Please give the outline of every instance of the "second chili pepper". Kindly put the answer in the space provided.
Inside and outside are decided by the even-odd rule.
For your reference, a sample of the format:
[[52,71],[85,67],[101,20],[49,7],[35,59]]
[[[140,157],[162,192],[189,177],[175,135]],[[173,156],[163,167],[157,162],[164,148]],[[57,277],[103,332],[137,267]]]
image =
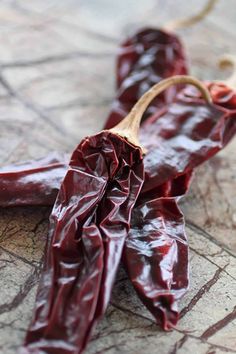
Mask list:
[[[122,120],[141,96],[145,92],[152,86],[164,79],[176,75],[184,75],[188,73],[188,66],[183,45],[174,31],[177,28],[188,27],[202,20],[213,8],[217,0],[209,0],[201,11],[192,17],[186,19],[173,21],[165,25],[163,29],[149,28],[145,28],[138,31],[131,36],[120,45],[117,61],[116,77],[117,95],[115,101],[113,102],[111,112],[106,122],[105,127],[107,129],[111,128]],[[178,85],[169,88],[159,96],[153,100],[145,114],[144,119],[171,102],[182,87]]]
[[[142,129],[143,137],[142,144],[149,150],[144,160],[145,170],[145,182],[133,212],[131,229],[124,248],[124,261],[131,280],[140,298],[166,330],[176,325],[178,318],[177,300],[185,293],[188,285],[188,270],[187,245],[182,214],[177,205],[179,198],[185,194],[189,186],[192,170],[222,149],[236,133],[236,104],[232,110],[236,91],[222,84],[208,84],[215,105],[207,107],[201,99],[198,93],[191,89],[184,90],[164,114],[152,118],[152,122],[146,121]],[[143,222],[138,221],[143,217]]]
[[[105,124],[105,129],[111,128],[122,120],[145,91],[155,84],[168,77],[175,75],[187,74],[188,70],[183,46],[177,36],[162,30],[151,28],[146,28],[139,31],[132,36],[121,45],[117,61],[117,96],[112,105],[111,112]],[[166,104],[172,101],[181,86],[172,86],[165,91],[152,102],[145,115],[150,114],[161,108]]]

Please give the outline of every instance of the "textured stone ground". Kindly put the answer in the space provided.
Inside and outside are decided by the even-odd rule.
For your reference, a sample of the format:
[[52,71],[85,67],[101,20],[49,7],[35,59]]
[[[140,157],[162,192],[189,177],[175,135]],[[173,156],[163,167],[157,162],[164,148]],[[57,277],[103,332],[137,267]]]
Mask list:
[[[0,2],[0,164],[6,164],[16,161],[43,156],[51,150],[70,151],[83,136],[97,131],[103,126],[114,92],[114,61],[117,47],[120,39],[135,28],[145,25],[160,26],[168,19],[189,14],[200,8],[204,1],[184,0],[147,0],[143,1],[127,0],[114,1],[106,0],[89,1],[83,0],[30,0],[6,0]],[[225,150],[198,170],[189,194],[182,204],[186,217],[186,224],[191,250],[191,285],[189,293],[181,302],[182,317],[176,330],[166,333],[160,331],[135,294],[122,270],[117,280],[111,304],[104,319],[97,329],[87,350],[88,354],[102,353],[111,354],[144,354],[148,353],[171,354],[197,353],[202,354],[236,353],[236,152],[236,138]],[[49,210],[45,208],[18,208],[13,210],[0,209],[0,353],[13,354],[21,343],[31,316],[47,231]],[[217,7],[207,20],[193,28],[179,31],[186,45],[187,52],[191,59],[191,71],[200,78],[218,79],[227,75],[216,68],[217,57],[223,53],[235,51],[236,13],[235,0],[219,1]]]

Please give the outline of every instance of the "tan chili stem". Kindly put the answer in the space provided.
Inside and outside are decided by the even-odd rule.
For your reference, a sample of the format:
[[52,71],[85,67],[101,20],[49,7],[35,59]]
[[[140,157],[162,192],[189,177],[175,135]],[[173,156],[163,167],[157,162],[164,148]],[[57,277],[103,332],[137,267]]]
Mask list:
[[203,97],[207,102],[207,103],[211,103],[211,97],[209,92],[205,86],[197,79],[191,76],[177,75],[163,80],[150,88],[139,100],[134,106],[130,112],[120,123],[110,130],[114,133],[126,138],[127,140],[135,145],[140,146],[138,137],[139,133],[139,129],[142,117],[147,108],[153,99],[170,86],[178,84],[190,84],[198,88],[201,93]]
[[202,10],[198,13],[190,17],[185,19],[181,19],[168,22],[163,28],[169,31],[173,31],[182,28],[186,28],[191,26],[203,20],[213,9],[215,5],[218,0],[208,0],[206,4]]
[[224,68],[230,66],[233,68],[233,71],[230,77],[222,82],[226,83],[225,84],[231,88],[236,90],[236,55],[231,55],[227,54],[229,55],[225,55],[220,58],[219,63],[220,68]]

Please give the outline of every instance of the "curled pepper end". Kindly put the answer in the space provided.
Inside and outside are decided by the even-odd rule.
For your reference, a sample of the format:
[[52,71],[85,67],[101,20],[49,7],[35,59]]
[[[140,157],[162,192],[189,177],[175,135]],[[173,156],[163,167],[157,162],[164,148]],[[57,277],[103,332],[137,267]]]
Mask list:
[[208,0],[208,1],[202,10],[198,13],[188,18],[184,19],[175,20],[168,23],[164,26],[164,29],[169,31],[173,31],[177,29],[186,28],[191,26],[201,21],[212,11],[215,6],[215,5],[218,0]]
[[219,60],[218,64],[221,69],[223,69],[230,66],[233,68],[233,71],[229,78],[223,81],[226,85],[233,89],[236,89],[236,55],[227,54],[227,55],[222,56]]
[[[139,137],[139,129],[143,114],[146,110],[153,99],[169,87],[169,86],[179,84],[189,84],[197,87],[208,104],[210,104],[212,101],[210,94],[207,88],[197,79],[191,76],[183,75],[178,75],[166,79],[156,84],[149,89],[139,100],[133,107],[129,114],[117,125],[113,128],[109,130],[123,137],[136,146],[140,146]],[[144,154],[145,150],[141,148]]]
[[155,301],[147,301],[147,298],[143,301],[146,306],[152,314],[154,317],[156,321],[156,323],[160,325],[164,331],[169,331],[175,328],[178,322],[179,317],[179,313],[176,300],[175,300],[174,296],[170,293],[166,293],[166,294],[161,295],[156,298]]

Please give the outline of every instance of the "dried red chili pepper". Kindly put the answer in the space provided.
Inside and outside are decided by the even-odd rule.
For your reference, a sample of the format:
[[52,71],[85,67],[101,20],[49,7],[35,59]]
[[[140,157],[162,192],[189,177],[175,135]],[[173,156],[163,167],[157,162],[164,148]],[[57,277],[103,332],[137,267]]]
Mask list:
[[111,278],[106,279],[106,273],[111,261],[110,255],[113,261],[111,273],[116,271],[126,234],[128,230],[131,210],[142,185],[143,175],[143,169],[140,149],[130,144],[118,136],[110,132],[103,132],[95,136],[83,140],[74,152],[72,156],[69,169],[64,179],[50,219],[51,221],[49,236],[50,242],[44,270],[36,301],[35,316],[27,335],[26,342],[27,352],[33,352],[37,349],[51,353],[76,353],[81,351],[85,344],[85,339],[96,309],[102,287],[112,287],[113,275],[109,274]]
[[178,316],[178,300],[186,293],[188,286],[188,245],[185,232],[184,223],[184,218],[177,204],[178,198],[164,197],[154,197],[155,193],[152,198],[135,207],[132,214],[132,221],[130,231],[125,245],[123,258],[126,270],[133,285],[140,299],[151,313],[159,324],[166,330],[168,330],[177,324]]
[[[143,93],[155,84],[166,78],[176,75],[184,75],[188,73],[188,67],[184,47],[177,35],[172,32],[176,29],[190,26],[195,23],[201,21],[213,8],[217,0],[209,0],[204,8],[197,15],[183,20],[179,20],[166,24],[163,29],[147,28],[140,30],[122,43],[119,52],[116,71],[117,81],[117,95],[115,101],[113,102],[111,112],[105,124],[105,129],[110,129],[121,121],[127,114]],[[145,115],[143,120],[149,115],[154,113],[159,109],[172,102],[176,95],[182,87],[182,85],[170,87],[153,101],[149,107]]]
[[35,315],[27,335],[25,345],[21,353],[31,353],[44,350],[50,353],[80,353],[85,346],[91,330],[97,321],[105,311],[109,301],[112,287],[123,249],[125,240],[129,229],[131,211],[142,186],[143,178],[143,169],[141,151],[138,147],[137,135],[141,119],[146,107],[158,93],[173,83],[192,83],[209,99],[208,93],[199,82],[189,77],[173,77],[155,86],[145,94],[135,106],[127,117],[115,128],[109,131],[105,131],[83,140],[72,155],[69,169],[61,186],[58,197],[53,209],[49,234],[50,241],[44,270],[36,301]]
[[[175,103],[169,106],[165,113],[160,112],[146,121],[141,129],[141,142],[149,150],[144,160],[146,174],[144,186],[133,211],[131,227],[124,249],[124,261],[131,280],[141,300],[166,330],[175,326],[179,317],[177,304],[177,300],[186,292],[188,285],[188,266],[187,245],[182,214],[177,205],[179,198],[185,194],[189,185],[193,168],[213,156],[227,144],[236,132],[236,90],[229,87],[223,83],[214,82],[206,84],[211,94],[215,106],[206,106],[200,98],[200,94],[189,88],[180,93]],[[232,87],[236,87],[235,75],[232,79],[227,81]]]
[[177,303],[178,299],[186,292],[188,285],[188,250],[182,214],[177,205],[179,198],[185,194],[189,186],[192,170],[200,164],[214,155],[226,145],[236,132],[236,106],[235,102],[236,92],[223,84],[212,83],[208,85],[213,101],[217,103],[213,106],[206,106],[196,92],[189,88],[180,93],[175,103],[169,106],[165,113],[160,114],[145,122],[141,130],[143,146],[147,148],[148,152],[144,159],[145,171],[145,182],[132,214],[132,219],[130,232],[125,244],[124,253],[124,261],[130,278],[140,298],[143,302],[165,329],[175,326],[179,317]]
[[[129,38],[125,42],[121,44],[117,61],[117,88],[118,92],[115,101],[113,102],[111,112],[106,122],[105,129],[109,129],[120,122],[127,114],[133,106],[142,95],[146,91],[152,86],[165,78],[175,75],[187,74],[188,70],[183,46],[177,36],[162,30],[151,28],[146,28],[139,31]],[[173,100],[181,86],[172,86],[155,99],[147,110],[146,115],[151,114]]]

